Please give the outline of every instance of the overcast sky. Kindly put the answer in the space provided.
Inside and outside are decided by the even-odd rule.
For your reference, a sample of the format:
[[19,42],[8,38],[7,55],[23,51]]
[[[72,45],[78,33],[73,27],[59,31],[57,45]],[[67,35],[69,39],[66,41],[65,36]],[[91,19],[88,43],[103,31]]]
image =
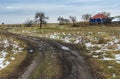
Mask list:
[[20,23],[24,23],[26,19],[33,19],[35,14],[37,11],[41,11],[45,12],[46,15],[50,17],[49,18],[48,22],[57,22],[57,20],[56,20],[58,16],[62,16],[66,18],[68,18],[70,15],[75,16],[76,16],[78,21],[80,20],[82,15],[86,13],[92,14],[93,15],[99,12],[106,11],[106,12],[110,12],[112,17],[113,16],[120,15],[120,0],[0,0],[0,23],[5,22],[3,23],[9,24]]

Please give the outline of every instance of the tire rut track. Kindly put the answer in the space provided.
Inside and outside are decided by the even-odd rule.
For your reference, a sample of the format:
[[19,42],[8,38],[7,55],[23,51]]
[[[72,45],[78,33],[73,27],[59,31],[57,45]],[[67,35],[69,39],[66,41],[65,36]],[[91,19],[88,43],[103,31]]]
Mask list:
[[[61,63],[62,67],[62,74],[60,78],[61,79],[95,79],[89,69],[89,68],[84,60],[84,59],[77,51],[72,49],[68,50],[65,50],[60,47],[65,46],[63,45],[58,42],[46,39],[32,37],[20,35],[13,34],[9,34],[9,35],[14,37],[17,38],[28,41],[30,41],[36,44],[36,49],[41,52],[43,53],[43,51],[50,47],[52,47],[51,50],[54,50],[56,53]],[[25,72],[27,72],[31,70],[31,71],[29,74],[28,72],[26,76],[29,76],[25,78],[25,76],[19,79],[30,79],[28,78],[31,73],[34,69],[33,67],[32,69],[30,68],[31,69],[27,68],[29,69]],[[38,65],[34,66],[35,67]]]
[[62,67],[63,67],[63,71],[62,74],[61,79],[95,79],[91,73],[89,69],[89,68],[85,62],[83,57],[75,50],[69,49],[71,50],[65,50],[60,47],[62,46],[67,47],[57,42],[53,41],[49,41],[48,43],[52,46],[57,53],[60,61],[61,61]]

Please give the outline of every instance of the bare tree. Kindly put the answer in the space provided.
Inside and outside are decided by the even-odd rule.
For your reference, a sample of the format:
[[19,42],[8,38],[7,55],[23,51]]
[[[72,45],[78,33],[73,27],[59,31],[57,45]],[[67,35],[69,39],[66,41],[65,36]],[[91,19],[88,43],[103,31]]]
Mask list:
[[31,27],[33,24],[34,23],[33,20],[28,19],[28,20],[25,21],[25,26],[27,27]]
[[91,16],[90,14],[84,14],[83,16],[82,14],[82,19],[86,21],[86,22],[89,21],[89,20]]
[[73,24],[73,26],[76,21],[76,17],[75,16],[71,16],[69,17]]
[[64,18],[60,16],[59,16],[57,20],[58,22],[59,20],[59,24],[64,24]]
[[70,20],[69,19],[65,19],[63,20],[65,24],[69,24],[70,22]]
[[2,26],[3,25],[6,23],[2,22]]
[[59,20],[59,24],[69,24],[70,22],[70,20],[68,19],[64,19],[63,17],[59,16],[57,20],[58,22]]
[[47,21],[45,21],[49,18],[45,16],[45,13],[41,12],[36,12],[35,17],[36,22],[38,22],[40,26],[40,30],[42,27],[42,25],[47,23]]

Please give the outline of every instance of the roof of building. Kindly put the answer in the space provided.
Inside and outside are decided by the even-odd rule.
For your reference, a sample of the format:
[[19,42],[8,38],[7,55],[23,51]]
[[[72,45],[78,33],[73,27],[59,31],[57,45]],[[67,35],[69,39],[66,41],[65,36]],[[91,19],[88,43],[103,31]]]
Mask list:
[[99,19],[106,18],[108,17],[103,14],[97,14],[92,17],[90,18],[92,19],[96,19],[101,18]]

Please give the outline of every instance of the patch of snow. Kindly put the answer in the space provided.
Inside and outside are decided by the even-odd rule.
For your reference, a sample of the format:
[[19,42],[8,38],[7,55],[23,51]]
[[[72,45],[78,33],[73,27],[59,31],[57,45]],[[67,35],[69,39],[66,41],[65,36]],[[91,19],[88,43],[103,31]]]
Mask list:
[[23,48],[19,47],[18,50],[21,51],[25,48]]
[[108,66],[109,69],[113,68],[113,66]]
[[19,47],[18,44],[13,44],[14,49],[15,48],[18,48]]
[[77,44],[79,44],[84,43],[84,42],[81,36],[79,36],[79,37],[75,39],[74,43]]
[[18,44],[13,44],[13,49],[11,51],[15,54],[19,53],[17,52],[23,52],[21,51],[25,48],[21,48]]
[[102,44],[96,44],[94,45],[100,48],[104,45]]
[[50,38],[55,39],[57,37],[54,35],[50,35]]
[[115,78],[116,76],[113,72],[112,76]]
[[9,43],[7,39],[5,40],[3,40],[4,46],[6,49],[9,45]]
[[30,53],[35,51],[32,49],[29,50]]
[[97,53],[104,52],[102,50],[98,50],[94,51]]
[[91,44],[91,42],[88,43],[85,43],[85,45],[87,48],[92,47],[95,45]]
[[110,60],[114,60],[114,58],[112,58],[102,57],[104,58],[99,60],[105,60],[109,61]]
[[67,35],[63,32],[62,33],[63,35]]
[[0,54],[3,58],[7,56],[5,55],[9,54],[3,50],[3,51],[0,52]]
[[55,32],[54,34],[49,36],[51,39],[59,39],[59,37]]
[[[120,49],[120,43],[119,45],[120,40],[120,39],[119,39],[114,36],[110,36],[110,38],[106,37],[102,37],[106,40],[108,40],[106,42],[101,44],[97,44],[99,40],[99,38],[94,36],[94,33],[93,32],[89,32],[85,33],[77,32],[77,34],[75,33],[76,34],[70,33],[69,34],[62,32],[63,33],[59,33],[53,32],[55,33],[50,33],[43,36],[44,37],[54,39],[58,39],[63,41],[67,43],[83,44],[85,44],[86,47],[88,51],[93,52],[99,53],[99,52],[114,51],[119,51]],[[99,35],[102,34],[106,34],[106,32],[98,32],[95,34]],[[96,47],[97,48],[98,46],[99,50],[97,49],[93,50],[90,49],[94,48],[93,49]]]
[[68,47],[64,46],[60,47],[64,50],[70,50]]
[[81,42],[79,39],[74,42],[76,44],[77,44]]
[[6,58],[5,58],[8,53],[3,50],[3,51],[0,52],[0,70],[6,67],[10,62],[6,61],[5,62]]
[[120,50],[120,44],[117,44],[117,49],[115,50]]
[[5,59],[6,58],[0,58],[0,67],[1,65]]
[[116,60],[120,61],[120,54],[116,54],[115,57]]
[[15,60],[15,58],[13,57],[11,57],[11,60]]
[[120,61],[116,61],[116,63],[120,64]]
[[120,64],[120,54],[114,54],[115,56],[115,58],[111,58],[103,57],[104,58],[99,60],[106,60],[107,61],[111,60],[115,60],[116,63]]
[[115,38],[114,43],[118,43],[119,41],[120,40],[116,39]]
[[120,64],[120,54],[116,54],[115,57],[115,59],[116,63]]
[[113,45],[115,43],[111,41],[107,43],[109,44],[107,45]]
[[63,40],[64,40],[64,42],[68,43],[72,43],[71,42],[69,37],[65,37]]
[[104,34],[106,32],[96,32],[99,34]]
[[15,55],[17,52],[17,50],[13,49],[11,50]]
[[96,55],[93,55],[93,58],[98,58],[100,56]]
[[5,63],[0,64],[0,70],[1,70],[9,65],[11,63],[8,61],[3,62]]

